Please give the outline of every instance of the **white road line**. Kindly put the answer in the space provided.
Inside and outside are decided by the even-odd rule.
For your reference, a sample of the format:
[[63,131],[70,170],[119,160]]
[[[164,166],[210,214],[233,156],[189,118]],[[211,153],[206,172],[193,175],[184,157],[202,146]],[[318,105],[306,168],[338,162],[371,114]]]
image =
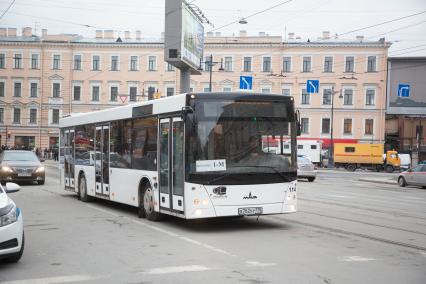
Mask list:
[[328,194],[324,194],[324,196],[327,196],[341,198],[355,198],[354,196],[350,196],[338,195]]
[[195,272],[211,270],[210,268],[204,266],[198,265],[192,265],[188,266],[176,266],[166,267],[148,269],[139,273],[146,274],[169,274],[174,273],[191,272]]
[[360,262],[373,261],[376,259],[370,258],[359,256],[346,256],[341,258],[341,261],[352,262]]
[[233,257],[237,257],[237,255],[231,253],[224,250],[198,241],[175,233],[165,229],[160,228],[154,225],[148,224],[144,222],[130,218],[130,217],[119,215],[92,205],[85,205],[90,208],[118,218],[124,218],[134,223],[151,229],[167,235],[176,238],[178,238],[186,242],[203,247],[212,251]]
[[63,283],[78,282],[89,281],[97,279],[99,279],[99,277],[95,277],[87,275],[70,275],[68,276],[60,276],[54,277],[40,278],[30,279],[18,280],[2,282],[4,284],[44,284]]
[[408,196],[404,197],[407,199],[416,200],[424,200],[424,198],[416,197]]
[[261,267],[274,266],[277,264],[275,263],[263,263],[255,261],[246,261],[246,263],[248,266],[255,267]]

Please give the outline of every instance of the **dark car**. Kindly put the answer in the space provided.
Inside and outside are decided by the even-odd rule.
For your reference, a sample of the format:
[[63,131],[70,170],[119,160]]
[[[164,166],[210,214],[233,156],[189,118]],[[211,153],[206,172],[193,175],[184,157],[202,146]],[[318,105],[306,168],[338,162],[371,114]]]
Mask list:
[[4,150],[0,155],[0,182],[3,183],[11,181],[17,181],[15,182],[26,181],[36,181],[40,185],[45,184],[45,169],[36,155],[32,151],[14,150]]

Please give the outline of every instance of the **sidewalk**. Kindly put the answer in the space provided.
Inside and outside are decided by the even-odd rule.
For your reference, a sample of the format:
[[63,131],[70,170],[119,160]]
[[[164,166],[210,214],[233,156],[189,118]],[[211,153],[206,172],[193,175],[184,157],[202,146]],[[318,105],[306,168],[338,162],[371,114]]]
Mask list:
[[46,160],[41,164],[45,164],[43,165],[50,168],[53,168],[58,169],[59,165],[59,161],[50,160]]

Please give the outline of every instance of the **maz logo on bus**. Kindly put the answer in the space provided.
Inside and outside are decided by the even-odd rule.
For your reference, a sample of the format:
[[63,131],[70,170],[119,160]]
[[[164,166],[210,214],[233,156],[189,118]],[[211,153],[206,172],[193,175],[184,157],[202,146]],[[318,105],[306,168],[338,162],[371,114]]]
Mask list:
[[256,195],[252,195],[251,191],[248,196],[244,196],[243,199],[257,199],[257,196]]

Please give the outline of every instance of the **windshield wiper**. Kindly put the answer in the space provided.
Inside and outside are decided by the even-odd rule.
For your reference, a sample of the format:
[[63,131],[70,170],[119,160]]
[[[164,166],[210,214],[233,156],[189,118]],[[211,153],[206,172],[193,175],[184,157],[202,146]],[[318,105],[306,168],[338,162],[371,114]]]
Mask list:
[[[242,168],[246,167],[259,168],[267,168],[272,170],[281,177],[284,182],[289,182],[289,179],[275,168],[275,167],[270,166],[252,165],[247,165],[245,166],[237,166],[227,167],[230,168]],[[210,184],[216,181],[226,177],[234,173],[230,172],[229,172],[221,175],[208,181],[207,184]]]
[[260,165],[248,165],[244,166],[234,166],[230,168],[239,167],[245,167],[262,168],[267,168],[272,170],[276,173],[281,177],[283,181],[287,182],[289,181],[288,178],[279,171],[278,171],[276,167]]

